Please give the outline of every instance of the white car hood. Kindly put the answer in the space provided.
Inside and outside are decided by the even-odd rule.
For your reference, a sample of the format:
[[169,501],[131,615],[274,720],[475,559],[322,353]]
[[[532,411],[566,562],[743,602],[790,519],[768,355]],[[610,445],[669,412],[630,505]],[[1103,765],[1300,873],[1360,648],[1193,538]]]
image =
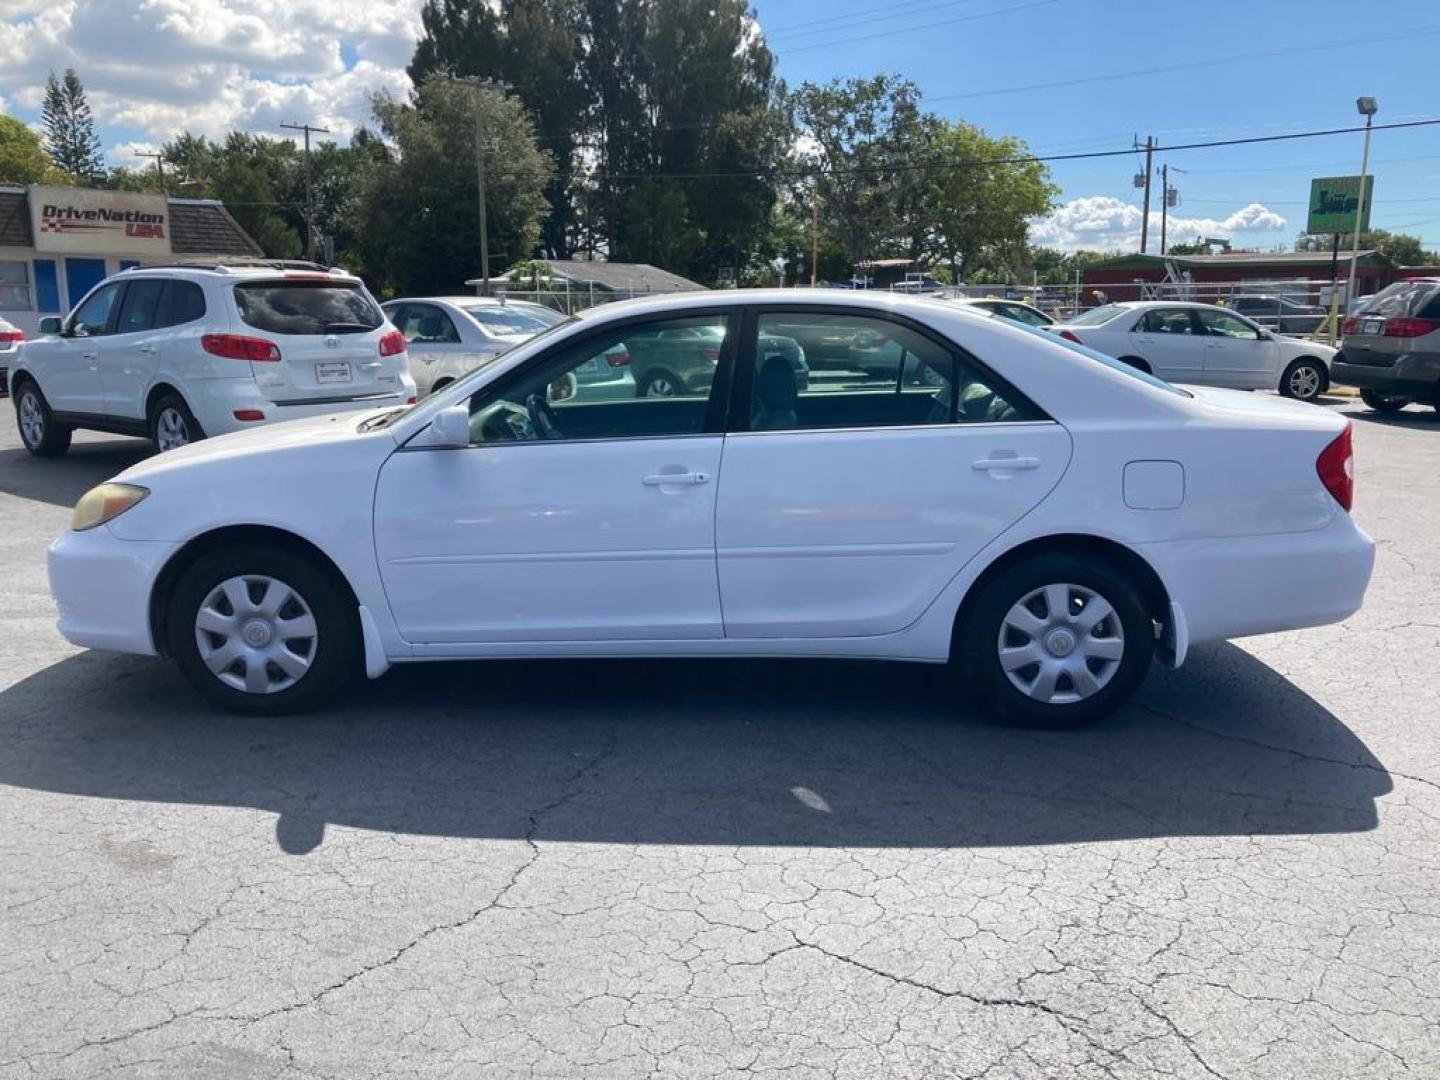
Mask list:
[[148,479],[170,472],[249,457],[259,458],[321,445],[332,445],[346,441],[360,442],[383,439],[389,442],[388,451],[395,447],[386,429],[368,433],[357,430],[362,421],[387,410],[382,410],[325,415],[266,425],[247,430],[210,438],[147,459],[120,473],[116,480],[143,483]]

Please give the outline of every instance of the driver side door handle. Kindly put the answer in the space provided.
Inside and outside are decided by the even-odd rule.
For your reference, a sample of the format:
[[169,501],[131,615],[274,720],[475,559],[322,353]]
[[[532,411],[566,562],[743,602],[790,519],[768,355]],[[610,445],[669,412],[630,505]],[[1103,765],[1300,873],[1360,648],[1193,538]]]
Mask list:
[[651,474],[644,477],[643,482],[646,486],[696,485],[708,483],[710,479],[710,474],[703,472],[682,472]]

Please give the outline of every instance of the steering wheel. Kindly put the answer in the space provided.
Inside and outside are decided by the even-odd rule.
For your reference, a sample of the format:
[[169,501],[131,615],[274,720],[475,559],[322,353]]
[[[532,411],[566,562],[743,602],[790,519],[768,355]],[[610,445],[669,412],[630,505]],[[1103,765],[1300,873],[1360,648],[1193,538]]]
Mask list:
[[533,426],[542,439],[551,440],[560,439],[564,437],[559,427],[558,416],[552,406],[538,393],[532,393],[526,399],[526,408]]

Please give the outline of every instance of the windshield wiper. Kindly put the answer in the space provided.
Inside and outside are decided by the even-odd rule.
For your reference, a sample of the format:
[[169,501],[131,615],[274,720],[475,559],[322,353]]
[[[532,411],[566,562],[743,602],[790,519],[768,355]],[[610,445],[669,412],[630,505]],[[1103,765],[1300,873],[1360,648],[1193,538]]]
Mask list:
[[377,327],[357,322],[347,321],[328,323],[324,325],[324,332],[329,334],[348,333],[358,333],[367,332]]
[[402,413],[406,411],[406,407],[397,407],[361,422],[357,429],[362,432],[368,432],[380,429],[388,425]]

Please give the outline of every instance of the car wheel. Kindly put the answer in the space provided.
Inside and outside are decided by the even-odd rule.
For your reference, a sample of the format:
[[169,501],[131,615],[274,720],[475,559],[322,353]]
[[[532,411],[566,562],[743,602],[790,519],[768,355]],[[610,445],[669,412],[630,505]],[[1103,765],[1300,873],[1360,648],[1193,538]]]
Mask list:
[[154,403],[150,411],[149,422],[150,438],[158,453],[164,453],[201,440],[206,436],[183,400],[178,395],[167,394]]
[[1282,395],[1303,401],[1311,401],[1328,389],[1328,376],[1322,364],[1314,359],[1302,358],[1291,363],[1284,372],[1280,381],[1279,390]]
[[274,715],[309,710],[337,696],[361,669],[363,653],[355,601],[333,571],[302,555],[284,549],[253,544],[236,544],[208,552],[182,573],[170,595],[166,611],[166,637],[169,651],[188,680],[211,702],[234,712],[259,715]]
[[1151,366],[1144,360],[1138,357],[1130,356],[1120,357],[1120,362],[1127,364],[1147,374],[1153,374]]
[[1383,413],[1393,413],[1399,411],[1412,401],[1409,397],[1384,394],[1374,390],[1364,389],[1360,395],[1364,404],[1372,410]]
[[437,381],[428,392],[426,396],[439,392],[452,383],[453,379],[446,378]]
[[1021,725],[1054,728],[1075,728],[1109,715],[1129,698],[1150,666],[1155,642],[1154,624],[1139,588],[1122,573],[1104,561],[1062,553],[1047,553],[1027,558],[1003,570],[981,586],[957,631],[955,661],[982,704],[1000,716]]
[[34,383],[27,379],[17,385],[15,400],[17,422],[23,445],[32,455],[44,457],[63,455],[71,444],[72,428],[57,422],[41,391]]
[[683,391],[683,385],[678,377],[667,371],[662,370],[647,373],[637,387],[637,396],[644,397],[672,397],[679,396]]

